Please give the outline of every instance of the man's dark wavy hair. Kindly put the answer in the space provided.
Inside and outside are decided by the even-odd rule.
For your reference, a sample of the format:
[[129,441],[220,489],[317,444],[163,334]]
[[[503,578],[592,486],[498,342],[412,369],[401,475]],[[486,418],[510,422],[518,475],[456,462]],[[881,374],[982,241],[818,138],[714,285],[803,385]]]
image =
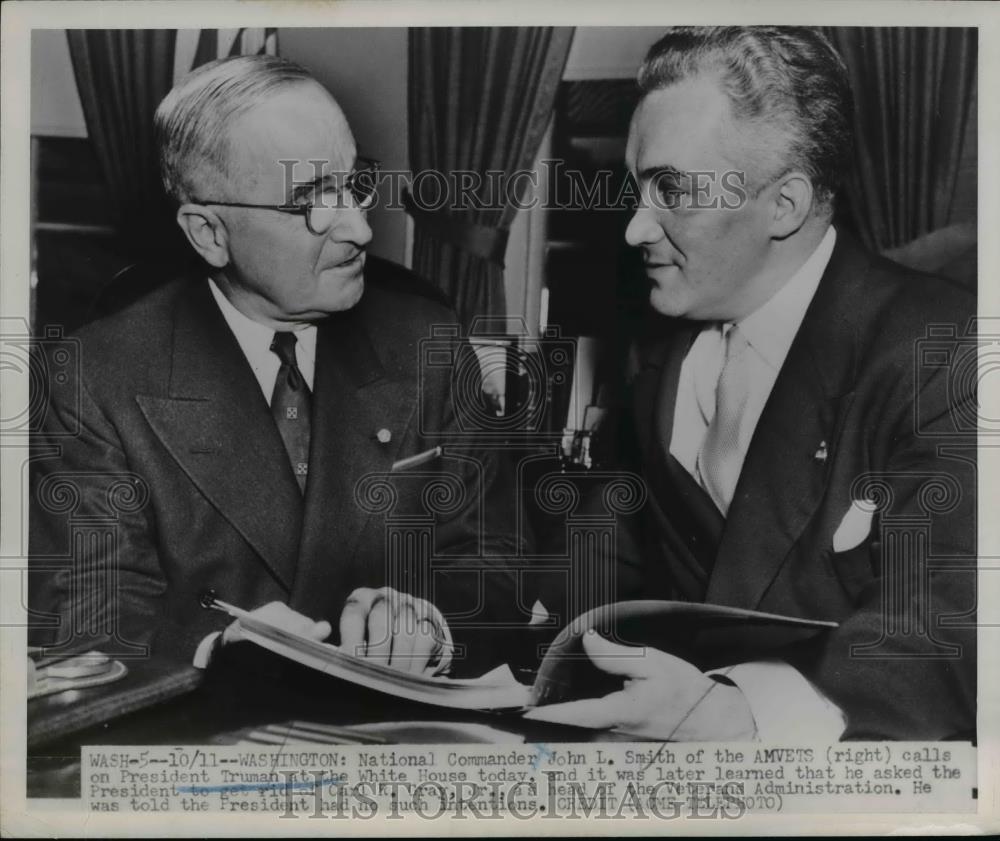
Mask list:
[[767,181],[795,168],[811,177],[818,207],[828,210],[851,165],[853,150],[853,98],[845,64],[828,40],[818,30],[807,27],[752,26],[744,27],[674,27],[650,49],[640,69],[637,81],[643,96],[694,76],[709,75],[717,78],[731,103],[733,116],[744,122],[752,136],[755,131],[768,138],[781,137],[784,143],[761,143],[761,149],[771,148],[765,156],[781,155],[776,161],[763,162]]

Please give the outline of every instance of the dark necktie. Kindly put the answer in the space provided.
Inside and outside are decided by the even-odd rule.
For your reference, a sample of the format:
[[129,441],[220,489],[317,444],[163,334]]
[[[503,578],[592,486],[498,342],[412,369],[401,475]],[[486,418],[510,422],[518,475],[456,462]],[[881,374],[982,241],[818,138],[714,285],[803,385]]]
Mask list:
[[310,432],[310,391],[297,364],[295,352],[296,336],[291,332],[276,332],[270,348],[281,361],[271,398],[271,410],[290,460],[293,472],[302,492],[304,493],[308,474],[308,463]]

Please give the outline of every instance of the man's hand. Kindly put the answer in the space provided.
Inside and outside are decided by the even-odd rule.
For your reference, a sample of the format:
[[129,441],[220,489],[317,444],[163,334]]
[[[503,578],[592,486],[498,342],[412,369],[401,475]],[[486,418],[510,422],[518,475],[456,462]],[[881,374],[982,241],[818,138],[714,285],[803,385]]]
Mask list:
[[[330,635],[332,628],[328,621],[315,621],[293,610],[283,603],[275,601],[253,610],[250,615],[263,621],[295,634],[312,638],[318,641],[322,641]],[[243,639],[241,626],[238,620],[229,625],[224,632],[222,638],[222,645],[233,643]]]
[[524,714],[526,719],[553,722],[597,729],[611,729],[645,738],[678,741],[752,740],[755,734],[754,721],[746,700],[738,688],[717,682],[686,661],[652,648],[627,647],[612,643],[591,630],[584,636],[583,646],[590,659],[602,670],[625,678],[625,686],[622,690],[597,699],[587,699],[537,707]]
[[453,647],[446,623],[438,610],[428,602],[386,587],[377,589],[357,588],[346,601],[339,623],[341,647],[346,653],[378,660],[402,671],[417,674],[437,674],[445,671],[450,665]]

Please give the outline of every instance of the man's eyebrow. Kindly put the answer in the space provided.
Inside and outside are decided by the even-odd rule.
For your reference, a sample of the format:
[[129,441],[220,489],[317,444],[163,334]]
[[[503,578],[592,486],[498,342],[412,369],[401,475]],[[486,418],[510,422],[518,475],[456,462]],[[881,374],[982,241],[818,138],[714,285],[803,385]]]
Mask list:
[[338,178],[343,178],[356,168],[357,162],[346,172],[338,171],[333,171],[307,182],[294,182],[288,202],[291,203],[303,198],[311,196],[330,185]]
[[326,186],[333,180],[333,174],[329,173],[307,182],[295,182],[288,201],[293,202],[302,198],[314,195],[317,191]]
[[655,178],[666,176],[672,176],[678,179],[685,179],[690,178],[689,174],[668,164],[663,164],[646,167],[639,171],[638,176],[640,180],[651,180]]

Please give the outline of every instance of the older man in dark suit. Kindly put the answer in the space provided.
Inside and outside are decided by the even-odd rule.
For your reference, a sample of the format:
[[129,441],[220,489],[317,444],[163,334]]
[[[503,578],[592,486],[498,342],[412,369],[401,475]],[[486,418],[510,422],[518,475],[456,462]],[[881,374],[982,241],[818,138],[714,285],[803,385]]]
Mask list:
[[587,651],[604,668],[627,679],[623,691],[601,698],[539,708],[532,716],[668,739],[943,738],[974,733],[976,708],[975,609],[976,500],[975,375],[975,344],[966,335],[976,305],[972,296],[942,280],[919,275],[867,253],[832,225],[833,201],[851,154],[851,95],[842,61],[822,36],[805,28],[756,27],[681,28],[670,31],[650,52],[638,75],[643,96],[632,120],[626,159],[643,196],[625,236],[643,254],[659,324],[644,348],[624,440],[635,443],[633,463],[649,480],[650,504],[619,544],[618,597],[663,597],[722,604],[839,623],[837,628],[803,640],[800,632],[755,654],[748,630],[703,636],[702,643],[735,653],[724,672],[704,673],[689,662],[653,650],[643,659],[596,635],[586,640]]
[[[504,559],[517,551],[508,512],[513,501],[488,453],[446,447],[443,455],[389,480],[394,464],[449,442],[456,428],[450,365],[421,366],[420,347],[434,325],[455,323],[453,313],[408,271],[365,257],[372,234],[366,218],[378,174],[358,154],[345,116],[328,92],[300,67],[272,56],[245,56],[207,64],[179,82],[155,115],[164,184],[177,205],[177,222],[206,267],[202,275],[174,279],[125,310],[80,331],[81,380],[55,394],[38,441],[55,445],[35,461],[31,522],[32,602],[39,625],[52,625],[37,641],[76,647],[85,644],[207,661],[218,646],[240,639],[240,625],[198,605],[204,590],[296,631],[325,639],[338,624],[340,643],[349,650],[413,672],[445,671],[458,648],[514,610],[513,580]],[[387,514],[419,523],[410,550],[387,554]],[[111,540],[74,546],[73,525],[91,518],[113,521]],[[478,652],[467,649],[455,668],[472,665]]]

